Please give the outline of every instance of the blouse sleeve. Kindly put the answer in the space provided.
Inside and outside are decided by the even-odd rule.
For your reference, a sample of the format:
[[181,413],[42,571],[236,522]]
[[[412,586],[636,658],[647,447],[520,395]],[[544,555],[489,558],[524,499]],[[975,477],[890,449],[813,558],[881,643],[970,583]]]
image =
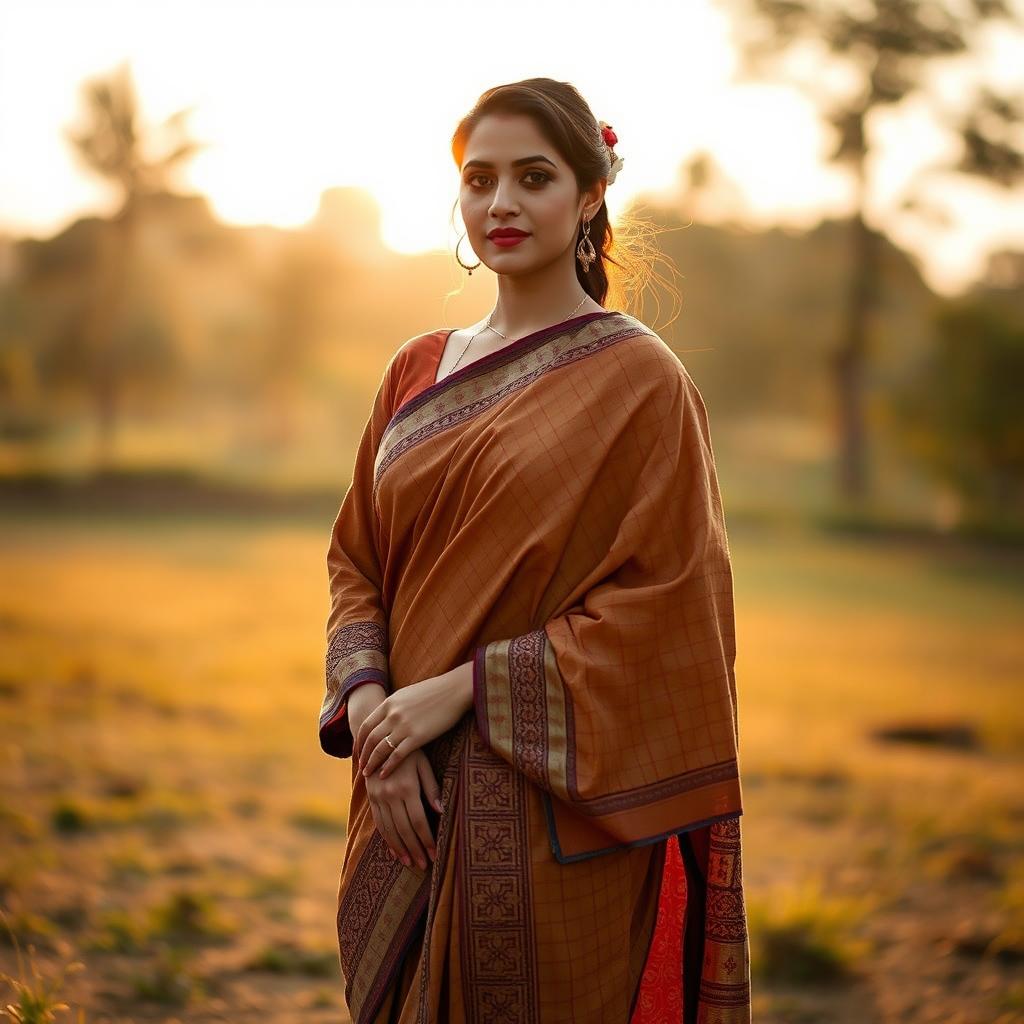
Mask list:
[[341,758],[352,756],[353,738],[347,714],[347,698],[354,689],[368,682],[378,683],[391,693],[387,656],[388,652],[387,618],[381,602],[382,570],[380,560],[376,512],[373,506],[374,463],[380,440],[391,417],[393,386],[393,358],[382,378],[358,446],[350,484],[333,525],[327,555],[330,607],[326,630],[326,686],[319,717],[319,741],[326,754]]

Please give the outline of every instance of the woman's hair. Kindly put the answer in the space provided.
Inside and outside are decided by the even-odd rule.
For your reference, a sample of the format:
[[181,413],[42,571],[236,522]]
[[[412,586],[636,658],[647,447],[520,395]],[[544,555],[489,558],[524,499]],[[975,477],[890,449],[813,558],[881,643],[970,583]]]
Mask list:
[[[457,166],[461,167],[466,145],[474,127],[488,114],[521,114],[531,117],[541,133],[573,170],[581,192],[610,172],[611,160],[597,121],[588,104],[571,83],[540,77],[493,87],[484,92],[470,111],[460,120],[452,137],[451,150]],[[622,303],[650,273],[649,249],[643,237],[647,226],[631,220],[630,227],[641,227],[626,244],[615,238],[609,219],[606,202],[602,202],[589,224],[589,235],[597,256],[587,272],[576,259],[576,274],[585,291],[598,303],[604,305],[611,285],[607,264],[615,265],[616,291]],[[581,223],[574,246],[578,246],[583,235]]]

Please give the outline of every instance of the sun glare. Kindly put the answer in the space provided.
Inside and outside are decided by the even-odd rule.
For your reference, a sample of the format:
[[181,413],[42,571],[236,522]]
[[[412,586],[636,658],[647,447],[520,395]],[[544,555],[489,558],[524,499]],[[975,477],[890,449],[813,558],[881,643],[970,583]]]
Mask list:
[[[780,86],[737,86],[729,80],[735,61],[722,11],[710,3],[593,6],[604,40],[615,40],[605,61],[581,41],[577,9],[527,0],[516,8],[517,23],[544,18],[544,31],[531,34],[528,47],[509,28],[503,9],[395,2],[359,6],[310,2],[249,4],[245,9],[183,1],[157,20],[145,5],[107,0],[81,7],[43,0],[0,10],[0,230],[52,234],[83,213],[111,213],[116,195],[76,165],[62,134],[78,115],[81,83],[130,59],[145,120],[153,125],[185,106],[195,108],[188,124],[207,146],[182,173],[177,187],[206,194],[216,214],[231,224],[301,225],[314,216],[324,190],[340,185],[365,188],[379,205],[383,243],[400,252],[434,250],[451,245],[450,215],[459,180],[448,149],[453,126],[481,91],[493,84],[541,74],[574,82],[587,97],[597,117],[615,126],[626,165],[607,196],[612,215],[638,196],[676,197],[681,165],[696,151],[710,151],[729,180],[725,214],[760,224],[810,225],[822,215],[844,215],[849,205],[849,182],[841,172],[822,165],[829,141],[808,100]],[[960,275],[976,267],[985,238],[1024,224],[1024,202],[973,212],[958,228],[958,245],[932,246],[933,274]]]

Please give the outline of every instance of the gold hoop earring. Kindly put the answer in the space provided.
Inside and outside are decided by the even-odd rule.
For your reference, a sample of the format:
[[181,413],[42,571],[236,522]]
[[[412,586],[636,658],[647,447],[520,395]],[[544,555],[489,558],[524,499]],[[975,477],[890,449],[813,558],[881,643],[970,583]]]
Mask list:
[[583,236],[577,248],[576,252],[577,258],[582,265],[584,273],[588,273],[591,265],[597,257],[596,251],[590,238],[589,231],[589,220],[583,220]]
[[470,277],[473,270],[479,267],[482,261],[478,261],[475,265],[469,266],[462,262],[459,256],[459,246],[462,240],[467,236],[464,232],[459,238],[455,250],[455,257],[460,266],[467,270]]

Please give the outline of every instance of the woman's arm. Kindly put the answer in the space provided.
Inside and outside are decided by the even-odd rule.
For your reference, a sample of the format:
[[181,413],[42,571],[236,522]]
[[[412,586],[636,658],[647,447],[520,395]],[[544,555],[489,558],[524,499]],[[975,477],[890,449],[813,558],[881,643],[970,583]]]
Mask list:
[[[351,479],[334,524],[327,553],[327,564],[331,605],[327,623],[326,684],[319,719],[320,744],[326,753],[341,758],[351,757],[353,735],[348,713],[349,697],[368,686],[390,692],[388,619],[381,600],[382,568],[379,551],[379,525],[372,502],[374,459],[390,417],[393,399],[392,366],[390,362],[379,385],[358,446]],[[365,695],[359,703],[370,702]]]
[[[363,719],[356,732],[352,755],[358,759],[364,775],[371,775],[378,767],[382,778],[388,775],[412,752],[441,735],[457,723],[473,706],[473,662],[467,662],[447,672],[401,688],[384,699]],[[390,744],[383,739],[390,736]]]
[[384,687],[376,683],[366,683],[351,692],[348,698],[348,718],[353,734],[357,733],[364,719],[386,699],[387,693]]

